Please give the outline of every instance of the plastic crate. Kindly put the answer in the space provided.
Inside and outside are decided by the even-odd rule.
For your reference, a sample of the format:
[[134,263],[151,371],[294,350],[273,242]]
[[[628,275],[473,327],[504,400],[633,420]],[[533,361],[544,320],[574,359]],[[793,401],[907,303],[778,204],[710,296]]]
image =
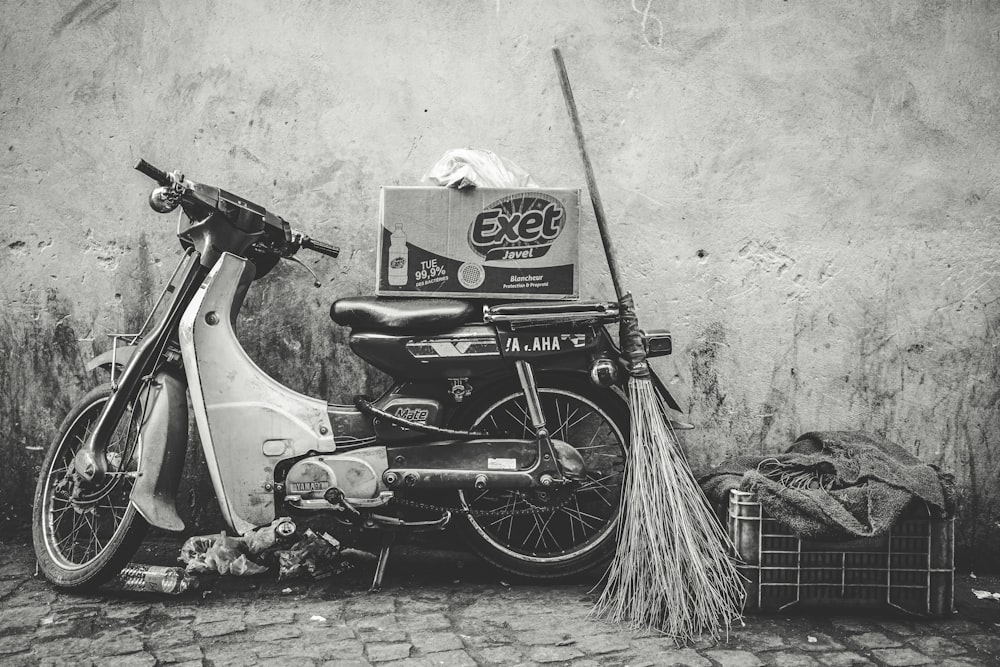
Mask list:
[[911,512],[897,522],[887,536],[843,542],[825,542],[802,540],[764,513],[754,494],[733,490],[730,495],[728,527],[747,589],[746,610],[777,611],[795,607],[836,607],[894,609],[921,616],[940,616],[952,613],[954,598],[954,519],[933,518],[924,510]]

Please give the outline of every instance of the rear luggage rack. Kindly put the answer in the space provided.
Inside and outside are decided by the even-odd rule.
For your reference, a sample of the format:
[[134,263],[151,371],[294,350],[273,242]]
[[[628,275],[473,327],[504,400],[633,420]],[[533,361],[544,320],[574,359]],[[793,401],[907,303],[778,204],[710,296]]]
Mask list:
[[500,324],[509,324],[513,329],[522,326],[539,326],[572,323],[585,323],[589,324],[618,322],[619,314],[619,305],[614,302],[577,302],[573,303],[557,302],[531,302],[527,303],[505,304],[484,307],[483,321],[487,323]]

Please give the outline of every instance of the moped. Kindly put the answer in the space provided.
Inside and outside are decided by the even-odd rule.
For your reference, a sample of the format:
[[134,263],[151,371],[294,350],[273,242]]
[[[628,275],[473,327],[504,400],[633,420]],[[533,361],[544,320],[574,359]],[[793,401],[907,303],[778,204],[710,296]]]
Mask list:
[[[149,526],[169,531],[185,530],[175,504],[187,446],[190,403],[223,519],[240,536],[280,519],[287,534],[311,516],[383,534],[373,587],[380,587],[393,538],[399,531],[438,529],[454,519],[473,551],[502,571],[533,579],[560,578],[600,569],[613,556],[629,442],[629,410],[622,391],[625,363],[608,328],[616,325],[620,309],[615,301],[486,303],[475,300],[345,297],[331,304],[333,322],[350,329],[349,346],[355,354],[392,378],[391,386],[378,398],[357,397],[353,405],[332,404],[286,388],[254,363],[236,338],[237,316],[251,283],[302,249],[337,258],[338,248],[295,231],[286,220],[242,197],[139,161],[135,168],[157,182],[148,202],[160,214],[180,209],[177,233],[184,254],[139,334],[114,337],[112,348],[88,365],[110,373],[110,381],[91,390],[66,416],[43,461],[33,507],[33,539],[40,572],[59,588],[90,590],[115,576],[135,553]],[[650,330],[642,335],[649,357],[670,353],[670,333]],[[656,387],[668,407],[680,409],[658,378]]]

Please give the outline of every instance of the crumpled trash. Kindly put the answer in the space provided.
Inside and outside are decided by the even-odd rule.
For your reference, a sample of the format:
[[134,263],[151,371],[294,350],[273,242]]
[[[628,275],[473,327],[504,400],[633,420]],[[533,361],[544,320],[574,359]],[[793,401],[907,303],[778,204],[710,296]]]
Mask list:
[[288,519],[281,518],[242,537],[228,537],[224,531],[217,535],[190,537],[182,547],[178,560],[185,565],[185,572],[193,574],[212,573],[247,576],[263,573],[275,566],[280,580],[303,576],[320,579],[344,572],[352,567],[354,562],[376,559],[374,555],[353,549],[342,548],[338,540],[326,533],[319,534],[310,529],[303,531],[298,539],[283,537],[276,527]]
[[273,521],[270,525],[259,528],[241,538],[246,547],[248,553],[253,556],[259,556],[281,542],[285,539],[279,536],[276,531],[276,527],[280,524],[284,523],[288,520],[282,517]]
[[983,590],[972,589],[972,593],[979,599],[992,599],[1000,601],[1000,593],[987,591]]
[[307,575],[315,579],[321,579],[344,572],[352,567],[349,562],[340,557],[342,550],[339,541],[326,533],[318,534],[307,528],[302,537],[291,549],[277,551],[278,581]]
[[538,187],[529,173],[511,161],[501,157],[491,151],[472,148],[448,150],[423,178],[423,181],[452,188],[461,189],[471,187],[513,188]]
[[287,522],[286,518],[282,517],[275,520],[269,525],[260,528],[242,537],[228,537],[224,531],[217,535],[190,537],[183,545],[178,559],[189,573],[216,573],[225,575],[248,576],[262,573],[268,570],[268,550],[283,546],[283,540],[276,530],[278,525]]
[[249,576],[265,572],[268,568],[247,559],[246,544],[241,538],[229,537],[222,531],[219,535],[192,537],[184,543],[178,560],[185,565],[186,572],[195,574],[206,573],[230,574],[238,576]]

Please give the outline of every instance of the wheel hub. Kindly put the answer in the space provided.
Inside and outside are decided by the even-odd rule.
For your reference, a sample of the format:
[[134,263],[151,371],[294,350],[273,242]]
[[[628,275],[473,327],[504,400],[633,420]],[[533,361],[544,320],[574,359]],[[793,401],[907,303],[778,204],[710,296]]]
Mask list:
[[542,490],[532,490],[519,492],[523,500],[530,505],[539,509],[545,509],[564,505],[575,490],[578,484],[569,482],[556,488],[552,487]]
[[122,474],[117,470],[117,463],[109,472],[114,474],[108,476],[99,484],[92,484],[83,479],[71,465],[63,478],[54,485],[54,492],[69,500],[77,511],[91,507],[114,490],[121,482]]

